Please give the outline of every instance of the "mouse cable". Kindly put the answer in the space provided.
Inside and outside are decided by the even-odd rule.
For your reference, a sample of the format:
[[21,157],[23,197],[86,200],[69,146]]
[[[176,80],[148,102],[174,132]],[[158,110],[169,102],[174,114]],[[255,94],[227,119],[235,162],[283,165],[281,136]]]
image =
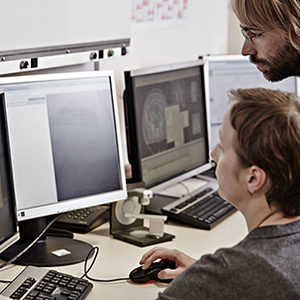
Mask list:
[[[93,278],[88,275],[89,270],[90,271],[94,264],[99,252],[99,247],[95,246],[89,251],[86,257],[84,267],[84,274],[80,277],[82,278],[86,277],[88,279],[92,281],[101,282],[112,282],[116,281],[129,280],[129,278],[125,278],[107,279],[99,279]],[[94,257],[90,265],[87,270],[87,264],[88,260],[94,253]]]

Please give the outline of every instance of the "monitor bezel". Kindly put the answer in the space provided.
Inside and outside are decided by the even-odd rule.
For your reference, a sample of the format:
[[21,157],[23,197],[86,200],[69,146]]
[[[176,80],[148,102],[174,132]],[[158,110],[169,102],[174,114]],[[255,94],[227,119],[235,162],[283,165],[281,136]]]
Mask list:
[[19,227],[17,225],[16,229],[17,228],[15,233],[13,235],[0,245],[0,253],[2,252],[11,246],[20,239]]
[[[114,115],[114,123],[116,131],[116,140],[118,153],[119,165],[120,183],[121,187],[119,190],[76,199],[72,199],[51,204],[23,209],[18,210],[18,199],[16,199],[17,215],[18,221],[22,221],[37,218],[49,216],[73,210],[95,206],[101,204],[111,203],[117,201],[127,199],[127,191],[125,171],[123,150],[122,147],[121,133],[119,121],[120,120],[116,89],[114,72],[111,69],[106,71],[91,71],[85,72],[63,73],[36,75],[10,77],[6,78],[0,78],[0,91],[2,98],[3,105],[5,110],[5,98],[3,86],[7,84],[30,83],[36,82],[55,81],[70,79],[90,78],[103,77],[109,78],[112,98],[112,103]],[[9,150],[9,155],[10,163],[12,163],[11,152]],[[6,125],[6,133],[8,137],[8,129]],[[11,175],[13,179],[13,174],[11,174]]]
[[[205,96],[204,63],[203,59],[196,60],[174,63],[163,65],[130,70],[124,72],[125,83],[124,98],[124,105],[126,128],[127,145],[129,162],[131,163],[132,169],[132,177],[126,180],[130,183],[142,181],[142,171],[141,160],[138,148],[138,138],[137,131],[135,130],[137,122],[135,118],[134,103],[135,99],[132,98],[133,92],[133,79],[140,76],[163,73],[189,68],[198,67],[200,68],[202,76],[203,96],[205,100],[204,103],[204,107],[206,114],[205,126],[208,138],[210,133],[210,124],[209,101]],[[146,185],[146,187],[151,189],[154,192],[158,192],[175,184],[183,181],[211,169],[214,165],[214,163],[210,161],[209,152],[209,138],[207,140],[207,162],[182,174],[178,174],[167,180],[153,185]]]
[[[10,195],[9,203],[12,217],[11,221],[12,227],[12,234],[8,237],[5,238],[0,244],[0,253],[1,253],[8,248],[17,242],[20,238],[20,230],[18,225],[17,214],[14,189],[13,188],[13,184],[11,172],[11,166],[9,161],[9,157],[7,162],[8,174],[8,179],[9,187],[8,187]],[[3,101],[1,101],[0,110],[0,114],[1,120],[0,125],[2,126],[1,131],[3,135],[3,142],[4,151],[7,151],[8,158],[9,156],[8,141],[6,127],[7,126],[6,121],[4,115],[4,110]]]

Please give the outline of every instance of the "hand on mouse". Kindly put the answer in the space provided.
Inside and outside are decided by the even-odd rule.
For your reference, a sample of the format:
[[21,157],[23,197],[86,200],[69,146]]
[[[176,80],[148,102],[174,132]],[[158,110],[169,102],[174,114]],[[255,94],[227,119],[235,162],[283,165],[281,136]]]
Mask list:
[[142,257],[139,263],[144,264],[143,267],[144,270],[148,268],[155,260],[160,259],[164,261],[173,261],[176,265],[176,269],[165,269],[159,272],[158,275],[159,279],[163,280],[170,279],[174,279],[189,266],[196,262],[197,260],[187,255],[182,252],[175,249],[169,249],[161,247],[154,247],[154,248],[145,253]]

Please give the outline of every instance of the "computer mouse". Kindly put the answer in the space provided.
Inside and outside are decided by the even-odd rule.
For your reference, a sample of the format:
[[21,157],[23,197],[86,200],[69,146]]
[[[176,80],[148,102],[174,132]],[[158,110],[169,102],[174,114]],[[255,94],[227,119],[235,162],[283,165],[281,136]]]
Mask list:
[[162,270],[167,268],[174,269],[176,268],[176,264],[174,262],[160,261],[159,262],[155,262],[150,265],[150,267],[145,270],[142,269],[142,266],[136,268],[130,272],[129,277],[131,281],[138,283],[146,283],[152,281],[156,281],[169,282],[172,280],[162,280],[157,277],[157,274]]

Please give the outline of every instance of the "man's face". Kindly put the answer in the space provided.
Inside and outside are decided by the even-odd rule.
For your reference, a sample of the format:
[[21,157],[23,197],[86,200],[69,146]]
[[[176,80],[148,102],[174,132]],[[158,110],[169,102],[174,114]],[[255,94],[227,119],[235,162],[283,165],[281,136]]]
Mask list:
[[[256,65],[257,69],[261,71],[266,79],[273,82],[279,81],[291,76],[300,76],[300,54],[282,35],[278,30],[274,29],[270,32],[265,32],[258,37],[253,39],[253,45],[246,40],[245,41],[242,50],[242,55],[250,55],[250,61]],[[260,32],[248,30],[248,35]]]
[[224,117],[222,124],[220,128],[220,143],[210,152],[211,158],[217,163],[216,172],[216,176],[218,181],[219,187],[219,192],[220,196],[228,201],[234,205],[238,207],[239,201],[245,197],[245,191],[247,190],[245,178],[244,174],[246,170],[242,168],[239,162],[238,157],[233,147],[233,143],[236,138],[236,132],[231,125],[229,117],[229,112],[227,112]]

